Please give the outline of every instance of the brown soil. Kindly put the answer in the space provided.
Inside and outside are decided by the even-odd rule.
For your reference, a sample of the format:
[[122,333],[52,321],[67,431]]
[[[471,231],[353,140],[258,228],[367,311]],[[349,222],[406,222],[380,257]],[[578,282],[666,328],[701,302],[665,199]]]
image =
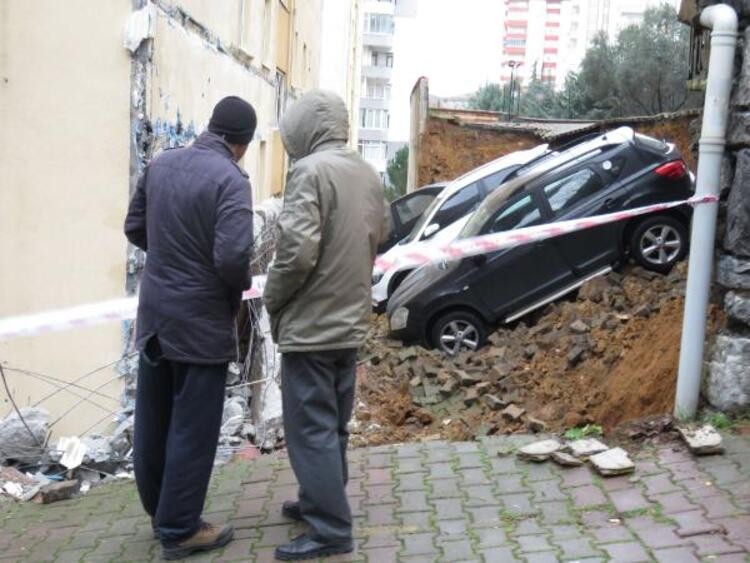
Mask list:
[[[438,181],[451,180],[485,163],[515,151],[530,148],[545,141],[531,133],[519,133],[476,128],[470,125],[462,125],[443,118],[430,117],[422,138],[419,156],[418,186]],[[659,139],[665,139],[676,144],[691,170],[696,171],[696,163],[693,152],[690,123],[695,117],[681,116],[653,123],[631,123],[635,130]],[[607,130],[627,123],[619,123],[615,125],[601,125],[600,130]]]
[[[685,264],[681,264],[668,276],[656,276],[636,267],[592,281],[581,289],[576,299],[553,304],[534,317],[514,326],[499,328],[491,337],[491,343],[478,352],[453,358],[420,348],[403,348],[400,343],[387,339],[385,318],[376,318],[360,370],[354,441],[359,444],[381,444],[429,438],[464,440],[487,434],[548,430],[557,431],[585,424],[601,424],[607,432],[624,422],[672,412],[682,323]],[[485,394],[525,409],[525,415],[514,421],[486,403]],[[710,331],[723,323],[719,308],[711,309]],[[460,381],[450,393],[433,393],[447,381]],[[466,397],[475,387],[480,399],[473,402]],[[570,359],[575,350],[583,351],[579,360]]]

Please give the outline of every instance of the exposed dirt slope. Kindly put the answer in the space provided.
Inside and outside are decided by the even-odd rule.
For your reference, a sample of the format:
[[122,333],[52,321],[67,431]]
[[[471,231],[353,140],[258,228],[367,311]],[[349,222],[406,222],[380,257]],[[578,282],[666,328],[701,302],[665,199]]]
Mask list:
[[[356,413],[355,443],[398,442],[427,437],[468,439],[479,435],[545,429],[558,430],[594,422],[609,430],[624,422],[672,411],[681,331],[686,264],[681,264],[668,276],[655,275],[635,266],[588,283],[573,299],[552,304],[532,318],[495,331],[490,344],[477,353],[465,353],[454,359],[417,347],[406,348],[387,338],[385,318],[377,318],[360,366],[359,397]],[[714,326],[723,321],[713,312],[711,322]]]

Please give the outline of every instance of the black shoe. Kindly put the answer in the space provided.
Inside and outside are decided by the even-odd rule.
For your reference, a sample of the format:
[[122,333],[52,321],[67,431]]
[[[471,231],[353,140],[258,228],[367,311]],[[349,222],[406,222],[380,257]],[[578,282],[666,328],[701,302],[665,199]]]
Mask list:
[[287,544],[277,547],[275,551],[275,558],[283,561],[294,560],[299,560],[314,559],[339,554],[349,553],[353,551],[353,542],[350,540],[342,542],[330,543],[324,543],[313,540],[304,533]]
[[289,519],[297,521],[304,521],[301,512],[300,505],[298,501],[285,501],[282,505],[282,509],[281,511],[283,516]]

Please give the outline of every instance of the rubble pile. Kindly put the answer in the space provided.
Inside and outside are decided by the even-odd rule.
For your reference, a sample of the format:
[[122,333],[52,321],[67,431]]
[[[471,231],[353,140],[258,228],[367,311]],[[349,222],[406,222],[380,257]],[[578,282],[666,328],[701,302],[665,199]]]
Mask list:
[[[435,350],[403,346],[387,337],[387,319],[377,317],[363,353],[359,379],[359,398],[352,427],[356,444],[374,444],[434,437],[457,440],[498,433],[557,431],[596,422],[609,430],[626,421],[672,412],[687,264],[681,263],[666,277],[632,265],[590,281],[568,299],[554,303],[516,323],[496,329],[483,349],[448,357]],[[712,324],[721,322],[718,313],[712,312]]]

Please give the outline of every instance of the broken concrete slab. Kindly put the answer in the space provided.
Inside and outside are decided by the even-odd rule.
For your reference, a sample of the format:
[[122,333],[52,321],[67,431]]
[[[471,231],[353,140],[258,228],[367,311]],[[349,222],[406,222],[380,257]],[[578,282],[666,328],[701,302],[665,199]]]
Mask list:
[[49,504],[55,502],[72,498],[79,490],[80,486],[80,482],[77,480],[69,480],[49,484],[42,487],[34,500],[39,503],[44,504]]
[[479,399],[479,395],[476,388],[470,388],[465,392],[464,399],[464,404],[467,406],[471,406],[477,403]]
[[568,447],[573,455],[577,457],[587,457],[610,449],[607,445],[596,439],[592,438],[586,438],[572,441],[568,443]]
[[583,321],[579,319],[570,324],[569,327],[571,331],[577,334],[584,334],[589,332],[591,327]]
[[567,359],[569,366],[573,367],[579,364],[583,359],[584,355],[586,351],[582,346],[576,344],[567,355]]
[[633,472],[635,468],[634,464],[630,459],[627,452],[623,448],[616,447],[591,456],[589,460],[600,475],[605,476],[614,476],[626,474]]
[[460,370],[456,372],[458,376],[460,385],[466,387],[475,385],[483,381],[479,377],[470,374],[464,371]]
[[517,451],[517,456],[521,459],[537,462],[542,462],[547,460],[554,453],[560,450],[563,446],[557,439],[550,439],[531,443],[521,448]]
[[688,446],[691,452],[697,455],[710,455],[723,453],[724,449],[721,436],[712,425],[708,424],[701,427],[687,426],[682,426],[677,428],[681,436]]
[[488,394],[483,396],[483,400],[486,405],[492,410],[496,411],[505,408],[507,405],[507,403],[493,394]]
[[528,415],[526,424],[528,429],[532,432],[535,433],[545,432],[547,430],[547,426],[545,422],[539,419],[529,416]]
[[525,413],[525,409],[519,407],[514,404],[509,404],[501,413],[503,418],[510,422],[514,422],[520,420]]
[[551,454],[551,459],[556,463],[561,466],[566,467],[574,467],[583,465],[584,462],[580,459],[574,456],[562,451],[557,450]]

